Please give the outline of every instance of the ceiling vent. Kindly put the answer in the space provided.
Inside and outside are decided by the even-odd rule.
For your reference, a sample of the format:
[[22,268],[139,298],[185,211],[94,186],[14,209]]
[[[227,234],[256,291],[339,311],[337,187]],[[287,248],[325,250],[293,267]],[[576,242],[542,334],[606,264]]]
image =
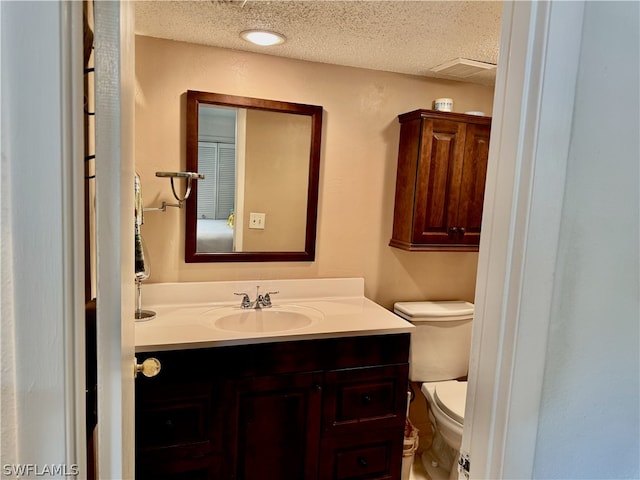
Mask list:
[[443,75],[460,78],[466,78],[479,73],[494,70],[497,66],[494,64],[483,62],[462,58],[458,58],[453,60],[446,62],[431,69],[430,71]]

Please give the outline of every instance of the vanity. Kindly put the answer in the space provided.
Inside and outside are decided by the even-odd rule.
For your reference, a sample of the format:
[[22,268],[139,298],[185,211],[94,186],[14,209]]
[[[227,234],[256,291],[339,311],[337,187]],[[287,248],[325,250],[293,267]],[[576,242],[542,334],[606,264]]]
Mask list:
[[[138,364],[151,357],[158,359],[162,368],[155,377],[136,376],[136,478],[225,479],[251,480],[256,479],[400,479],[407,396],[409,337],[414,326],[364,297],[363,279],[315,279],[250,282],[224,282],[145,285],[145,308],[154,310],[158,316],[150,322],[136,322],[136,353]],[[242,308],[239,293],[246,293],[251,301],[257,297],[256,284],[264,295],[269,291],[272,307]]]

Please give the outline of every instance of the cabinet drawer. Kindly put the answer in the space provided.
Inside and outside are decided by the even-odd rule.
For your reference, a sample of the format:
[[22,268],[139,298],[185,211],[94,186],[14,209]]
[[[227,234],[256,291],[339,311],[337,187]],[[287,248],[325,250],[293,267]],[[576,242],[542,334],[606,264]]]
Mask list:
[[357,431],[370,428],[376,423],[376,427],[397,426],[403,425],[406,409],[408,364],[390,366],[350,369],[327,372],[325,376],[325,393],[323,413],[323,428],[325,433]]
[[383,480],[400,479],[402,458],[403,440],[403,430],[398,428],[378,430],[355,435],[325,438],[322,443],[320,480],[345,480],[372,479]]
[[209,443],[210,438],[209,429],[211,422],[212,394],[210,385],[183,386],[178,392],[162,388],[147,390],[141,389],[136,399],[136,447],[141,450],[162,448],[195,444]]
[[335,452],[336,474],[336,479],[342,479],[364,477],[368,477],[375,474],[383,475],[388,473],[390,461],[390,450],[388,444],[375,445],[342,450]]

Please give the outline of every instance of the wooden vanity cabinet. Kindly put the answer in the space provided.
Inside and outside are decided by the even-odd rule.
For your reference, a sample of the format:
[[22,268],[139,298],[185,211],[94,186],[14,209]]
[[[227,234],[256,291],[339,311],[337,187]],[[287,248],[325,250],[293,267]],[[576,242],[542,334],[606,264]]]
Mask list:
[[136,478],[202,478],[232,480],[261,480],[400,479],[407,394],[409,333],[373,336],[301,341],[138,354],[138,362],[153,356],[160,360],[163,368],[157,377],[149,378],[139,376],[136,380]]
[[399,116],[400,132],[393,229],[390,246],[412,251],[448,250],[477,251],[479,243],[489,145],[491,118],[487,117],[426,110],[417,110]]

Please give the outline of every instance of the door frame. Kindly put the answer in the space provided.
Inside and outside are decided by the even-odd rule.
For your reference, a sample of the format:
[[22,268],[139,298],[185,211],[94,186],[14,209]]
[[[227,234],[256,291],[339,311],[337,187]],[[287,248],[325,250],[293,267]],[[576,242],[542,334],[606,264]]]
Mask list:
[[529,2],[512,1],[504,3],[500,57],[494,102],[494,111],[479,257],[470,367],[464,428],[461,453],[469,457],[471,478],[532,478],[556,262],[577,76],[581,42],[584,2]]
[[30,2],[8,2],[0,4],[0,25],[2,43],[1,75],[2,115],[0,197],[2,223],[0,232],[2,281],[0,345],[2,366],[2,396],[1,445],[3,469],[20,476],[49,465],[69,474],[86,472],[84,257],[84,184],[83,145],[82,4],[75,2],[51,2],[43,5]]

